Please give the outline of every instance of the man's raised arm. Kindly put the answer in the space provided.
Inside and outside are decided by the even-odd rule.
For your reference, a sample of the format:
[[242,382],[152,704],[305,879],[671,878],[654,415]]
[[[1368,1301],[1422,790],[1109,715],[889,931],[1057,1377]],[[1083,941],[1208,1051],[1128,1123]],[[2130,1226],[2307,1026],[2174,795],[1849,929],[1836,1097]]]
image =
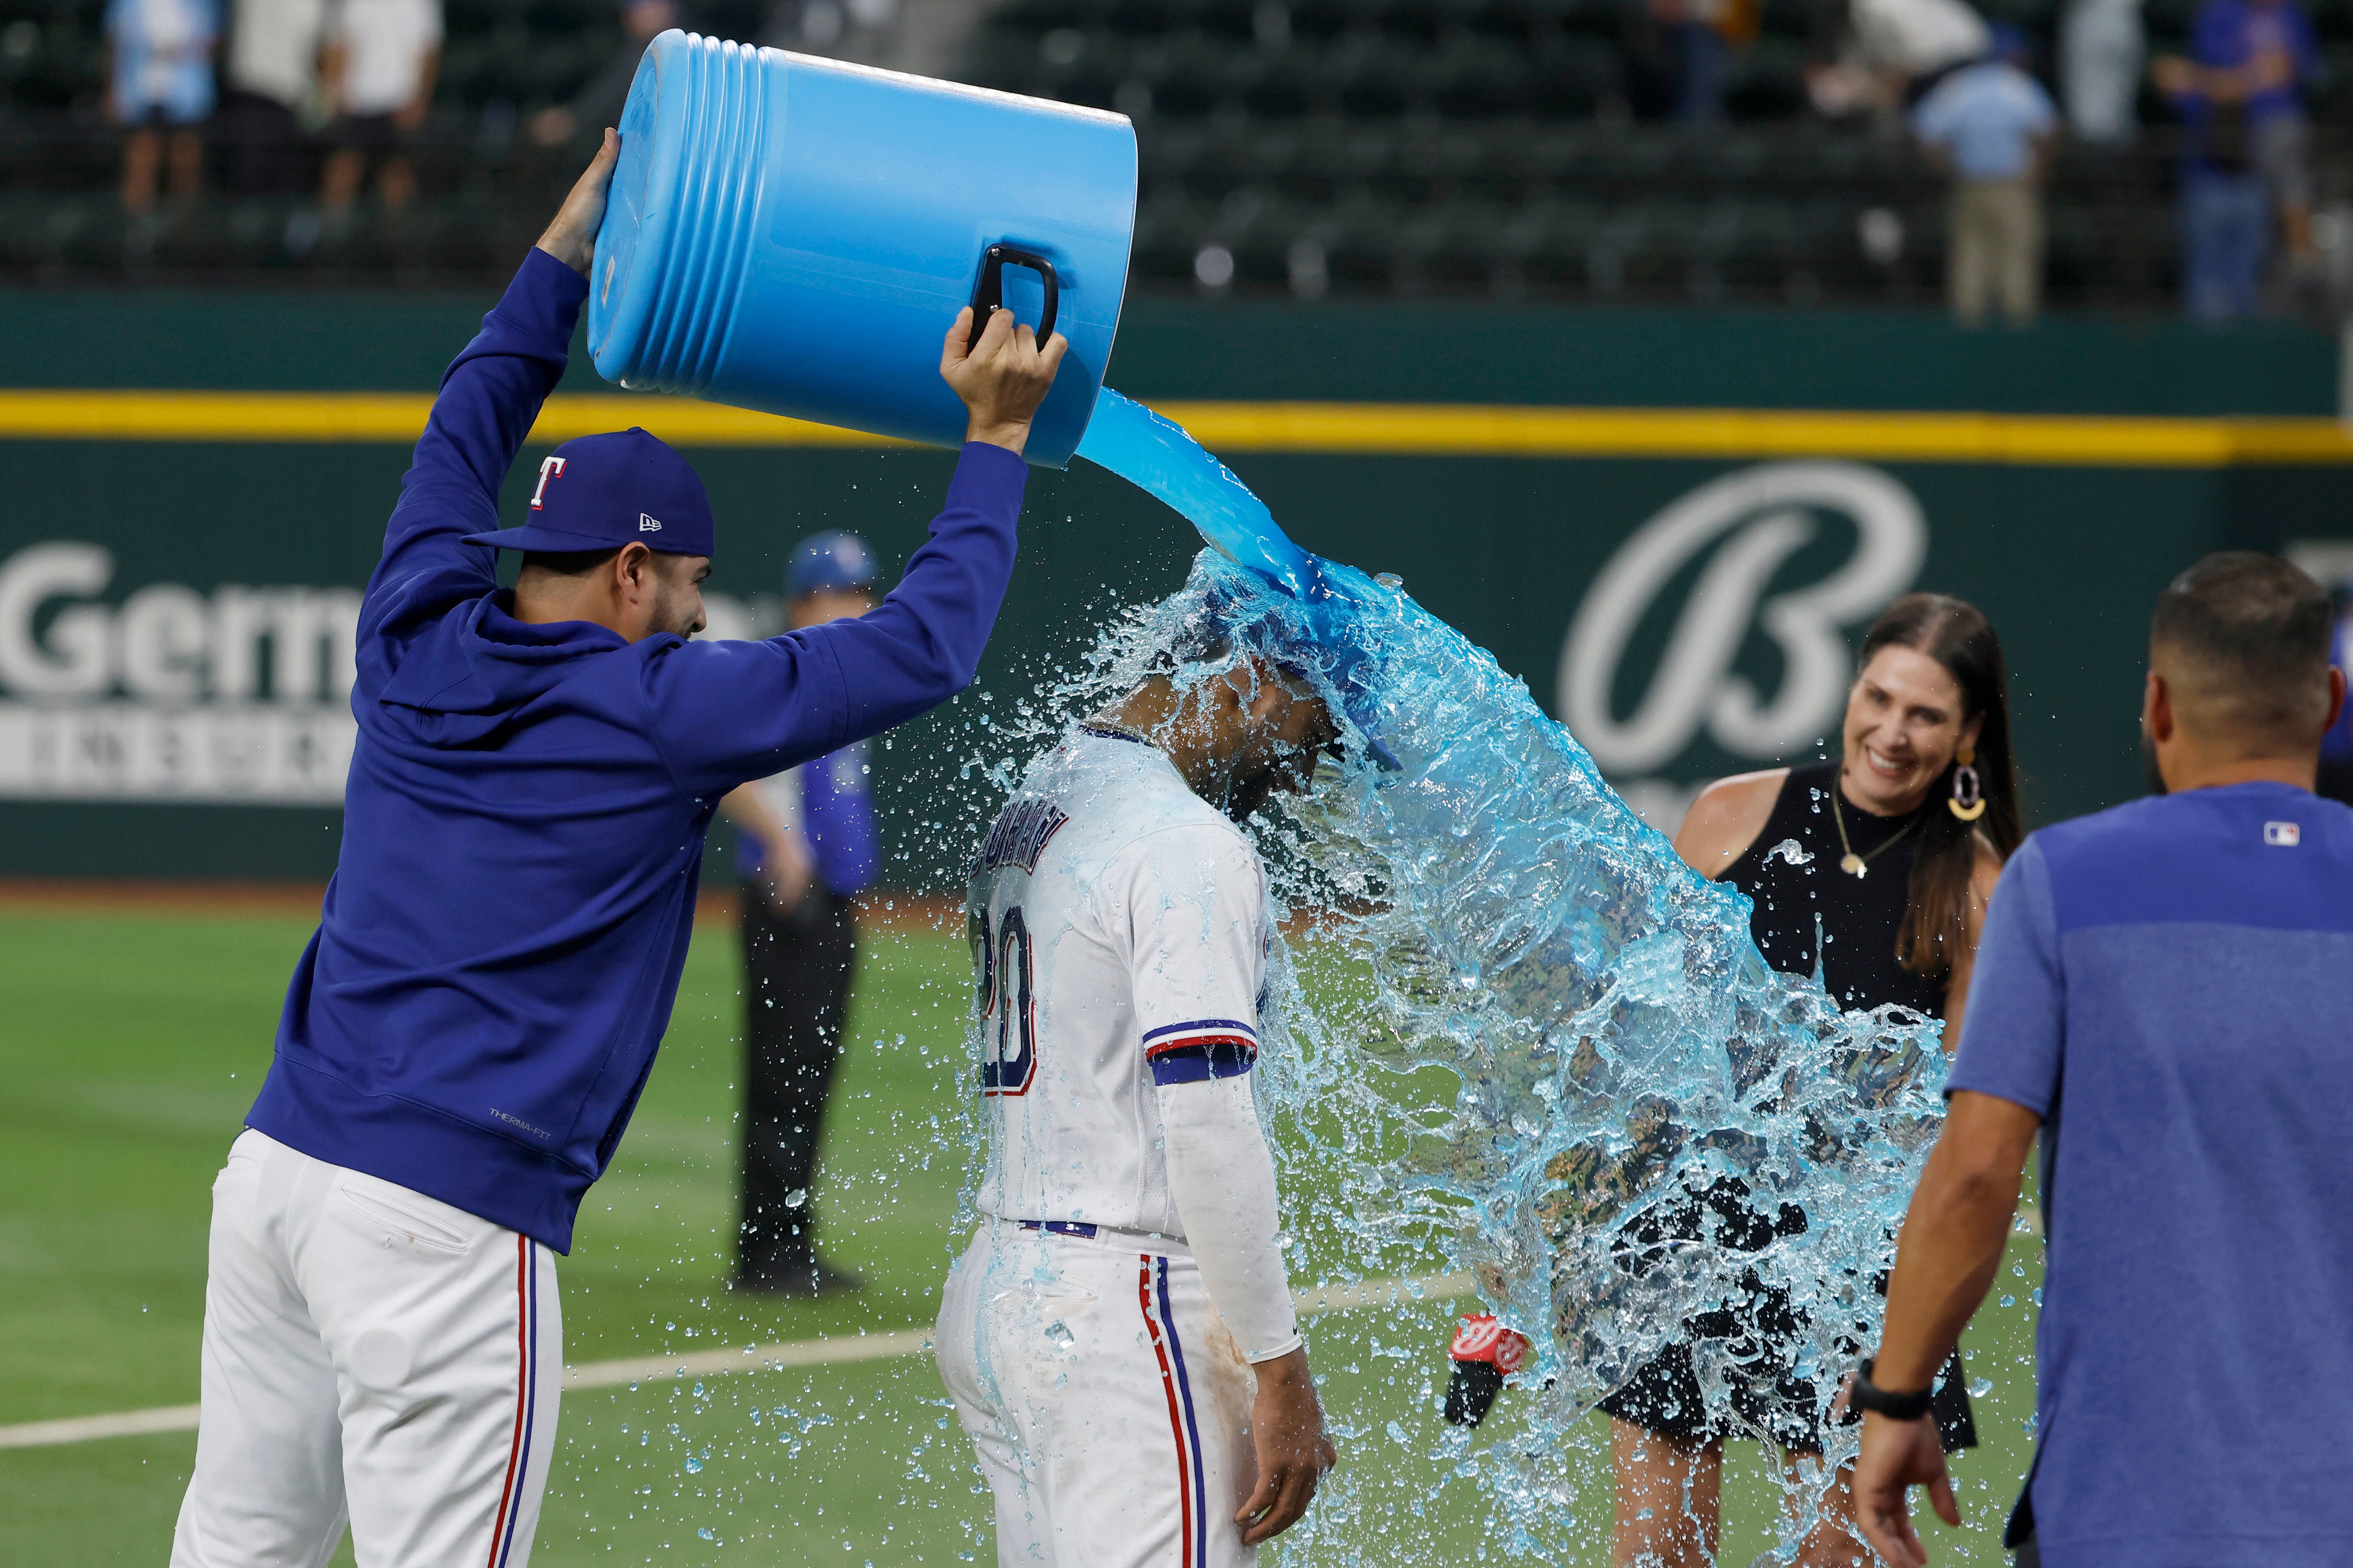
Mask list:
[[944,335],[941,373],[968,407],[968,434],[943,510],[892,594],[867,616],[793,632],[763,643],[703,644],[674,648],[649,668],[651,703],[663,752],[691,793],[715,795],[891,728],[927,710],[971,684],[1011,575],[1027,466],[1021,456],[1033,416],[1050,388],[1068,343],[1059,333],[1043,345],[1006,310],[996,312],[967,353],[971,312],[965,309]]
[[604,144],[475,337],[447,370],[386,532],[383,560],[369,588],[369,613],[378,620],[397,603],[429,613],[496,585],[493,551],[458,542],[466,535],[496,529],[499,489],[543,403],[565,370],[567,347],[587,291],[586,273],[618,149],[618,136],[608,129]]

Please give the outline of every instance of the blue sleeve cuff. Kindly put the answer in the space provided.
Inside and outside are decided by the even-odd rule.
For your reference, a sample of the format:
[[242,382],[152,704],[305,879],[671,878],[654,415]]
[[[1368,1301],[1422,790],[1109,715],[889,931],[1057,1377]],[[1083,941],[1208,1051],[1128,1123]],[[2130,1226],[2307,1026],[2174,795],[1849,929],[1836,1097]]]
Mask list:
[[950,485],[943,510],[962,508],[986,512],[1009,507],[1018,510],[1026,485],[1029,466],[1025,458],[992,443],[968,441],[962,447],[958,465]]
[[1179,1047],[1149,1058],[1155,1085],[1160,1087],[1240,1077],[1253,1070],[1256,1048],[1237,1039],[1214,1043]]

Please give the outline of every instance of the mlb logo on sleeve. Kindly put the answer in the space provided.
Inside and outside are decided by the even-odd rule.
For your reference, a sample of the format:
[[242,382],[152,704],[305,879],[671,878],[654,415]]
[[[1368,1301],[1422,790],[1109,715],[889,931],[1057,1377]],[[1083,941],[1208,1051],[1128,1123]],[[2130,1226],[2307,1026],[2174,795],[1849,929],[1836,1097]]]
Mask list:
[[2300,825],[2295,822],[2274,820],[2264,823],[2263,837],[2265,844],[2272,847],[2293,847],[2300,845]]

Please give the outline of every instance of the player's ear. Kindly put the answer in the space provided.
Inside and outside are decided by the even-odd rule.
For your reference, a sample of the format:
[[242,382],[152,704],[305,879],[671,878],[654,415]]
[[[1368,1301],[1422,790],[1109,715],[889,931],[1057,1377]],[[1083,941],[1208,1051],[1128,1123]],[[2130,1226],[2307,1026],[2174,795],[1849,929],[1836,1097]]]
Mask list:
[[632,541],[622,547],[614,560],[615,585],[624,598],[644,591],[652,584],[657,571],[650,550],[641,542]]

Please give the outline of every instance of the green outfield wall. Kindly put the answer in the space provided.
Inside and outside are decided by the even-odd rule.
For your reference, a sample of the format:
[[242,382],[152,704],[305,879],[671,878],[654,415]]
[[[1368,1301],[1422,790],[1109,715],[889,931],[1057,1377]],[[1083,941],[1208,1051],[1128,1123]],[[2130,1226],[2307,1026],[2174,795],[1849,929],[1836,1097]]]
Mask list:
[[[2353,449],[2336,430],[2337,341],[2284,324],[2218,334],[2176,326],[2063,321],[2024,332],[1963,333],[1924,315],[1151,305],[1131,310],[1109,380],[1144,399],[1175,403],[1310,549],[1406,579],[1408,590],[1486,646],[1576,731],[1633,801],[1663,821],[1704,778],[1811,754],[1836,725],[1852,646],[1879,605],[1914,586],[1969,596],[1992,614],[2008,645],[2031,815],[2046,820],[2137,794],[2136,721],[2146,612],[2162,582],[2202,552],[2235,544],[2294,550],[2321,571],[2353,579]],[[269,442],[221,439],[222,394],[427,394],[487,300],[134,294],[0,294],[0,329],[13,351],[0,418],[0,874],[322,878],[333,867],[348,720],[349,626],[405,462],[403,408]],[[983,787],[961,765],[1002,749],[984,730],[1084,643],[1112,608],[1174,587],[1198,543],[1181,519],[1085,464],[1032,478],[1018,573],[980,689],[877,752],[895,886],[925,890],[952,882]],[[743,439],[693,449],[722,520],[714,634],[770,630],[782,557],[808,531],[854,528],[895,563],[919,543],[952,459],[919,450]],[[1529,434],[1512,419],[1523,409],[1568,410]],[[578,362],[564,394],[609,392]],[[1394,418],[1327,405],[1415,405]],[[649,426],[679,405],[647,399]]]

